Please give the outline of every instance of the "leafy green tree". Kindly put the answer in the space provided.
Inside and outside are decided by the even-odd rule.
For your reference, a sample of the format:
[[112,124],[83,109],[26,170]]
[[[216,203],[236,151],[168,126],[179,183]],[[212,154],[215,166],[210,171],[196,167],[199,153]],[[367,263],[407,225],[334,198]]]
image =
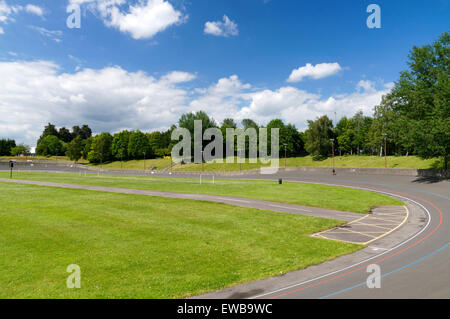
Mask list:
[[125,130],[124,131],[114,134],[113,140],[112,143],[112,154],[116,159],[121,160],[127,159],[129,158],[128,151],[128,145],[130,138],[131,133],[129,131]]
[[30,148],[28,145],[22,144],[20,144],[12,148],[10,152],[12,156],[27,155],[31,154],[30,153]]
[[82,155],[83,159],[88,160],[88,155],[91,150],[93,139],[93,137],[91,137],[83,141],[83,146]]
[[[201,131],[202,137],[208,128],[212,128],[217,127],[214,119],[210,118],[206,113],[202,111],[197,111],[199,112],[183,114],[180,118],[178,123],[180,127],[189,130],[191,137],[191,153],[194,157],[194,125],[196,120],[202,121],[202,133]],[[203,141],[202,145],[202,149],[210,142],[208,141]]]
[[100,163],[112,160],[112,156],[111,147],[113,138],[111,134],[106,132],[100,134],[93,137],[90,149],[87,158],[91,163]]
[[57,129],[56,128],[54,124],[48,123],[48,125],[44,127],[44,128],[43,132],[38,140],[37,144],[39,144],[41,140],[48,136],[55,136],[59,138],[59,134]]
[[65,151],[63,143],[59,139],[59,138],[53,135],[48,135],[39,141],[39,142],[36,149],[36,153],[37,155],[46,156],[55,156],[64,155]]
[[81,135],[82,139],[86,139],[91,137],[92,135],[92,131],[88,125],[82,125],[81,131]]
[[11,155],[11,149],[15,147],[16,147],[16,143],[14,140],[8,139],[0,139],[0,156],[7,156]]
[[353,148],[355,144],[355,124],[353,120],[346,117],[342,117],[336,126],[335,132],[337,137],[337,145],[340,151],[347,153],[353,154]]
[[84,146],[83,139],[79,136],[77,136],[77,137],[67,144],[67,148],[66,155],[72,160],[76,162],[83,156],[83,152]]
[[243,119],[241,123],[242,125],[244,130],[248,129],[249,128],[253,128],[258,129],[258,127],[259,127],[257,123],[251,119]]
[[138,130],[130,133],[129,141],[128,146],[128,153],[130,158],[135,159],[150,158],[154,157],[153,151],[150,145],[147,135]]
[[333,138],[333,127],[332,122],[326,115],[321,117],[314,121],[310,120],[308,122],[308,130],[304,133],[306,133],[306,140],[305,147],[308,152],[312,155],[314,160],[318,160],[322,158],[327,157],[331,151],[332,147],[332,142],[329,140]]
[[426,45],[422,47],[413,47],[408,60],[409,70],[402,72],[399,80],[394,87],[388,98],[393,100],[392,107],[393,111],[410,123],[409,131],[410,139],[414,144],[414,148],[418,155],[423,158],[442,157],[444,164],[444,168],[448,170],[448,163],[450,155],[450,41],[450,34],[446,32],[441,35],[439,39],[431,45]]
[[62,142],[69,143],[73,138],[73,137],[71,133],[67,128],[63,127],[62,127],[59,129],[58,136]]

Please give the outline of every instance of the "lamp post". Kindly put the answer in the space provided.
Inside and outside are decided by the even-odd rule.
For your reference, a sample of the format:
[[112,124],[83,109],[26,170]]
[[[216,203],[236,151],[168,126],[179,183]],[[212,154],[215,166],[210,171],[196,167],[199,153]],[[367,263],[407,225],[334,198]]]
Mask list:
[[332,143],[332,175],[335,176],[335,160],[334,156],[335,158],[334,149],[334,141],[335,141],[334,139],[330,139],[330,140]]
[[284,145],[285,155],[285,160],[284,163],[285,161],[284,165],[286,170],[287,166],[287,143],[282,144]]
[[147,152],[143,151],[144,159],[144,173],[146,169],[146,153]]
[[387,148],[386,150],[387,146],[387,134],[385,133],[382,134],[384,138],[384,145],[385,161],[385,168],[387,168]]

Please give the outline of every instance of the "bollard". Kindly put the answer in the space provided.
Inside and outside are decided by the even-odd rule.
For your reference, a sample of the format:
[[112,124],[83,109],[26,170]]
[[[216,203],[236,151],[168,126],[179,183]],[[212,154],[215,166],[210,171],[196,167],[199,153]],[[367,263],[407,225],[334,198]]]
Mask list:
[[283,183],[283,181],[280,177],[279,181],[279,185],[282,185]]

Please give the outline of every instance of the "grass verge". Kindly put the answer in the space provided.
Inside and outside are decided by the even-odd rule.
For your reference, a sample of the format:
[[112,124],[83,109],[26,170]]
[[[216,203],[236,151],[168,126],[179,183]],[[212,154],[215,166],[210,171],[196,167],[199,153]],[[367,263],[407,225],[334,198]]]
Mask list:
[[[263,211],[214,203],[80,190],[72,190],[26,185],[0,183],[0,245],[2,249],[0,256],[0,298],[177,298],[186,297],[276,275],[310,266],[357,250],[361,246],[310,237],[306,235],[339,225],[340,221]],[[67,266],[75,263],[81,267],[81,289],[66,289]]]
[[[90,174],[84,175],[72,173],[59,173],[15,172],[13,177],[17,179],[46,181],[53,182],[128,188],[172,192],[232,196],[257,199],[315,207],[362,213],[368,213],[373,206],[392,205],[404,205],[400,201],[384,195],[362,190],[333,186],[314,184],[286,182],[281,185],[275,182],[267,181],[223,180],[216,180],[213,185],[212,180],[203,178],[201,185],[198,179],[178,178],[167,178],[113,175],[100,175]],[[0,177],[9,178],[9,172],[0,172]]]
[[[234,163],[216,163],[212,162],[203,164],[203,169],[201,164],[193,164],[177,165],[173,167],[173,170],[184,171],[207,171],[228,172],[244,170],[251,170],[261,168],[261,163],[245,163],[239,164],[235,159]],[[394,168],[429,169],[437,169],[442,168],[442,162],[438,159],[432,159],[424,160],[414,156],[389,156],[387,159],[387,168]],[[384,157],[374,156],[358,156],[339,156],[335,157],[335,167],[370,168],[385,168],[385,161]],[[314,161],[311,156],[304,156],[306,157],[287,158],[286,163],[286,167],[332,167],[332,158],[328,158],[320,161]],[[284,159],[280,157],[279,167],[284,167]]]

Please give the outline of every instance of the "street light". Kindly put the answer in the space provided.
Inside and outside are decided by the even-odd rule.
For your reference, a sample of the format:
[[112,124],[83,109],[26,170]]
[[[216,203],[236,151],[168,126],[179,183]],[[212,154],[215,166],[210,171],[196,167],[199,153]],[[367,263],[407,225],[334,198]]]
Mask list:
[[285,166],[284,164],[286,170],[287,166],[287,162],[286,164],[287,158],[287,143],[282,144],[284,145],[285,155]]
[[386,150],[387,146],[387,134],[385,133],[382,134],[384,138],[384,145],[385,161],[385,168],[387,168],[387,148]]
[[146,153],[147,152],[143,151],[144,159],[144,173],[146,169]]
[[334,139],[330,139],[330,140],[332,143],[332,167],[333,167],[332,171],[332,175],[335,176],[335,160],[334,156],[335,158],[334,149],[334,141],[335,141]]

